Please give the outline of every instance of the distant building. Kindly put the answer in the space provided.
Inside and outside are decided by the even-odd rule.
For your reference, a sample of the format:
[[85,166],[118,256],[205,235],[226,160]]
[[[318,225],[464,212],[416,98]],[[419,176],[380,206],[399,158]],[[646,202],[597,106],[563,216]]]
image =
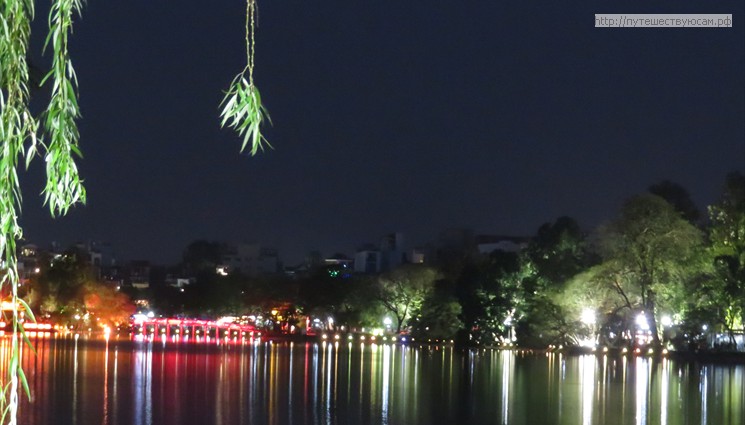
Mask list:
[[381,254],[379,250],[375,249],[362,249],[355,254],[354,265],[354,271],[357,273],[373,274],[380,272],[381,258]]
[[108,266],[102,267],[101,272],[101,279],[106,282],[113,284],[116,284],[117,287],[121,287],[126,283],[126,279],[127,275],[125,267],[117,265],[112,265]]
[[345,267],[349,267],[351,269],[354,263],[354,259],[350,259],[345,256],[338,255],[333,257],[324,259],[323,264],[327,266],[330,265],[337,265]]
[[278,254],[276,249],[261,246],[260,244],[240,244],[235,246],[227,247],[225,252],[222,257],[222,262],[219,266],[225,273],[238,272],[248,276],[254,277],[259,275],[274,274],[280,272],[281,266]]
[[374,274],[388,271],[410,261],[410,254],[406,250],[403,234],[398,232],[388,234],[381,238],[380,245],[366,244],[358,248],[354,260],[354,271],[358,273]]
[[414,248],[409,251],[409,262],[413,264],[421,264],[425,263],[426,257],[424,250],[421,248]]
[[519,252],[527,247],[531,239],[528,237],[523,237],[499,235],[478,235],[476,238],[476,242],[479,253],[488,255],[497,249],[505,252]]
[[165,280],[165,284],[171,287],[179,289],[183,289],[188,286],[193,284],[196,282],[196,278],[192,277],[180,277],[176,275],[168,274]]
[[140,289],[146,289],[150,287],[150,278],[151,266],[149,261],[131,261],[128,266],[128,282],[133,288]]
[[404,242],[403,233],[397,232],[385,235],[381,240],[380,246],[381,256],[381,272],[388,271],[408,262]]
[[79,252],[84,254],[88,263],[92,268],[94,275],[99,279],[104,278],[104,275],[109,267],[116,265],[116,261],[113,255],[113,249],[109,243],[94,241],[89,241],[87,242],[79,242],[74,244],[74,248]]
[[472,230],[460,228],[452,228],[441,232],[436,240],[427,244],[426,253],[426,263],[436,264],[446,270],[459,267],[466,258],[470,258],[478,255],[478,251],[475,237]]
[[33,244],[26,244],[21,247],[19,251],[17,266],[21,285],[22,284],[27,283],[33,275],[40,273],[39,250],[37,246]]

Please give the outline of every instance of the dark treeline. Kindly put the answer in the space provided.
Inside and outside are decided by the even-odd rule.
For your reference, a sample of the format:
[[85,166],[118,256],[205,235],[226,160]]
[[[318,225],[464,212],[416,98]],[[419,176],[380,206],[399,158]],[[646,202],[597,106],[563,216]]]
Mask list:
[[[583,232],[576,220],[564,216],[542,225],[518,252],[495,251],[484,255],[470,238],[443,248],[424,264],[408,264],[379,275],[357,275],[338,264],[318,266],[299,276],[267,276],[250,278],[234,272],[224,276],[214,272],[220,261],[221,244],[203,241],[193,242],[185,251],[182,264],[161,274],[186,273],[196,278],[186,289],[155,283],[144,294],[159,314],[203,316],[266,314],[273,309],[282,309],[286,321],[302,331],[306,317],[322,319],[327,327],[354,329],[382,328],[392,333],[406,332],[424,339],[452,339],[463,345],[515,344],[527,347],[545,347],[551,344],[580,345],[588,341],[610,347],[628,347],[643,333],[652,347],[670,343],[680,349],[697,349],[711,344],[710,336],[717,333],[728,336],[719,343],[721,348],[735,348],[735,334],[742,331],[745,308],[745,176],[737,171],[728,175],[719,200],[704,211],[698,210],[683,186],[667,181],[652,185],[647,192],[629,198],[614,218],[590,232]],[[64,303],[65,295],[61,292],[50,298],[43,284],[38,291],[38,304]],[[132,297],[142,297],[144,292],[130,289]]]

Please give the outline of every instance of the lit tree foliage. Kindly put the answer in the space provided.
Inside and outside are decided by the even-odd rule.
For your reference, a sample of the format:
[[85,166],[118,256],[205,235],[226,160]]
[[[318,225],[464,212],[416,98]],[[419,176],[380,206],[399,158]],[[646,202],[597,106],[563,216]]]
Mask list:
[[695,265],[700,258],[703,239],[702,233],[679,214],[672,205],[656,195],[644,194],[629,199],[624,205],[618,218],[599,230],[599,248],[604,262],[588,274],[588,282],[596,288],[605,288],[608,293],[615,293],[622,304],[615,304],[644,312],[656,345],[660,344],[657,322],[660,307],[672,309],[680,306],[685,282],[689,281],[697,272]]
[[131,315],[136,312],[136,307],[126,295],[119,291],[112,284],[90,281],[84,285],[82,295],[82,301],[86,312],[92,316],[91,323],[100,326],[108,326],[113,329],[120,325],[127,324]]
[[730,335],[731,343],[734,343],[734,330],[743,327],[743,316],[745,312],[745,176],[738,172],[728,174],[721,200],[708,208],[710,221],[708,259],[712,269],[711,278],[703,282],[695,291],[696,296],[692,298],[693,310],[700,316],[706,316],[719,322]]
[[461,316],[463,327],[458,336],[458,343],[463,345],[484,344],[493,344],[504,337],[510,328],[505,322],[512,312],[519,296],[516,291],[517,283],[515,277],[519,269],[518,256],[514,253],[495,250],[486,258],[480,260],[474,259],[465,264],[455,284],[455,295],[462,309]]
[[125,323],[134,312],[135,308],[128,296],[117,290],[116,286],[98,281],[95,277],[94,270],[88,260],[87,252],[73,247],[57,259],[42,258],[40,272],[33,277],[28,285],[24,285],[29,305],[45,317],[53,319],[57,323],[82,328],[92,328],[97,329],[104,325],[112,327]]
[[552,223],[545,223],[539,228],[535,237],[520,257],[520,269],[516,277],[519,283],[516,301],[515,317],[517,322],[517,339],[521,345],[541,347],[550,343],[559,344],[566,344],[578,331],[581,303],[585,293],[580,293],[581,297],[565,295],[565,285],[568,280],[596,261],[588,251],[585,237],[576,221],[570,217],[559,217]]
[[395,317],[397,333],[401,331],[406,323],[412,318],[415,312],[419,312],[425,299],[433,288],[438,275],[437,271],[428,267],[417,265],[405,265],[380,276],[378,280],[378,292],[377,297],[387,311]]
[[462,313],[462,307],[455,297],[451,296],[445,288],[436,288],[424,300],[419,313],[414,325],[414,330],[417,337],[444,339],[449,339],[454,337],[458,331],[462,329],[463,323],[460,317]]

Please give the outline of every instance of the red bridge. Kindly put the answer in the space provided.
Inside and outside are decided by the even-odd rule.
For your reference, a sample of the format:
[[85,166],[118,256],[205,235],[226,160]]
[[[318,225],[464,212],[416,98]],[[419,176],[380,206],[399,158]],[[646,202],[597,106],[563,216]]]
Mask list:
[[140,335],[145,336],[156,335],[170,337],[192,337],[196,340],[202,337],[219,338],[259,338],[261,334],[254,325],[235,322],[215,321],[194,319],[172,318],[145,318],[139,317],[132,320],[132,335],[136,336]]

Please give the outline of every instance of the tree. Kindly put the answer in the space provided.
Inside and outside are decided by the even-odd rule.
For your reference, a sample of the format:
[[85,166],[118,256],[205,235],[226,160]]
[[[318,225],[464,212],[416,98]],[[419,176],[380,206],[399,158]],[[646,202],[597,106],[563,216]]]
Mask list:
[[457,299],[450,294],[449,288],[445,288],[437,282],[435,288],[424,300],[414,326],[414,333],[419,337],[442,339],[449,339],[454,337],[463,327],[463,323],[460,317],[462,312],[461,306]]
[[463,326],[458,336],[458,344],[462,345],[481,344],[491,344],[503,337],[508,329],[508,318],[514,310],[517,298],[517,284],[515,276],[519,269],[518,257],[516,253],[495,250],[486,258],[470,260],[462,269],[461,273],[455,283],[455,295],[462,309],[461,318]]
[[668,180],[664,180],[660,182],[652,185],[648,189],[649,193],[656,195],[664,199],[673,206],[684,219],[694,224],[698,222],[701,216],[700,212],[692,200],[688,191],[682,186],[674,182]]
[[58,258],[51,261],[51,265],[41,267],[40,272],[30,284],[28,299],[33,301],[29,303],[32,308],[48,317],[53,317],[58,323],[71,324],[88,327],[92,324],[114,327],[127,321],[136,310],[128,296],[118,290],[115,286],[97,281],[85,252],[76,248],[71,248]]
[[600,287],[614,290],[629,310],[639,310],[646,317],[655,345],[660,346],[657,317],[659,307],[674,308],[679,307],[683,288],[682,284],[692,278],[696,271],[692,266],[695,259],[700,258],[703,239],[702,233],[679,214],[671,204],[656,195],[643,194],[631,198],[624,205],[618,218],[599,230],[599,250],[604,262],[595,268],[588,279]]
[[566,301],[574,298],[564,297],[566,283],[574,276],[582,272],[597,261],[596,256],[589,251],[585,237],[578,224],[572,217],[558,217],[553,223],[546,223],[539,227],[536,235],[525,250],[520,256],[520,269],[515,277],[519,288],[517,294],[515,303],[516,335],[519,344],[523,346],[545,347],[548,343],[567,344],[577,332],[579,314]]
[[429,267],[418,265],[405,265],[380,276],[378,280],[378,290],[377,297],[387,311],[396,318],[396,332],[400,333],[404,326],[412,317],[414,312],[420,311],[423,302],[432,289],[438,276],[437,271]]
[[92,315],[99,326],[107,326],[110,328],[115,328],[128,322],[131,316],[136,311],[136,307],[126,295],[119,291],[111,284],[89,281],[83,286],[82,299],[86,311]]
[[[743,327],[743,314],[745,314],[745,175],[735,171],[727,176],[723,193],[719,201],[708,208],[710,222],[709,233],[709,255],[714,271],[706,297],[697,297],[698,301],[709,300],[715,315],[729,333],[732,342],[734,342],[733,330],[737,327]],[[703,302],[699,302],[697,306],[702,306]]]
[[68,250],[60,257],[52,260],[50,267],[42,267],[40,273],[32,284],[32,290],[35,294],[35,303],[31,305],[42,313],[66,321],[77,313],[83,306],[80,296],[86,283],[93,280],[93,275],[84,252],[73,248]]

